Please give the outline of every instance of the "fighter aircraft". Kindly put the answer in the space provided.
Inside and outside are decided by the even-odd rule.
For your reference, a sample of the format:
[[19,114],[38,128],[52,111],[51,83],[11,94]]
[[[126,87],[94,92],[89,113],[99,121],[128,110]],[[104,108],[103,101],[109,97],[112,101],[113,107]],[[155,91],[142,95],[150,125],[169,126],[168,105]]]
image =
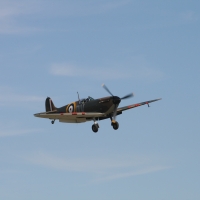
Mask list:
[[123,107],[118,108],[119,105],[122,99],[123,100],[134,96],[133,92],[121,98],[117,96],[114,96],[107,87],[103,84],[102,86],[111,96],[101,98],[97,99],[93,99],[92,97],[88,96],[88,98],[80,99],[78,93],[78,101],[76,101],[59,108],[55,107],[54,103],[50,97],[47,97],[45,103],[46,112],[38,113],[34,114],[35,117],[46,118],[50,119],[52,124],[54,124],[55,120],[59,120],[59,122],[70,123],[81,123],[89,121],[94,121],[94,123],[92,127],[93,132],[98,132],[99,126],[98,122],[97,121],[106,119],[110,118],[113,129],[116,130],[119,128],[119,124],[116,120],[116,116],[122,114],[122,112],[139,106],[146,105],[149,107],[149,103],[155,102],[156,101],[161,100],[161,98],[130,105]]

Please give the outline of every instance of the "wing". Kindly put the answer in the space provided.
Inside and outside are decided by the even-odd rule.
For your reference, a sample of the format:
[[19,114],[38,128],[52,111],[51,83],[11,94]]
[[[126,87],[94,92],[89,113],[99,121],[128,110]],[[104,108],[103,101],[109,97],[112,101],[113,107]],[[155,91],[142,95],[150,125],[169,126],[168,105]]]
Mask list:
[[151,103],[162,99],[160,98],[161,99],[157,99],[143,102],[135,104],[130,105],[128,106],[122,107],[117,109],[117,113],[121,113],[123,111],[137,107],[144,105],[148,105],[149,107],[149,103]]
[[46,118],[50,119],[55,120],[55,119],[61,121],[59,122],[77,123],[89,121],[93,119],[94,118],[96,118],[104,116],[104,113],[100,113],[88,112],[81,112],[65,113],[58,113],[48,112],[44,112],[42,113],[38,113],[34,114],[35,117]]

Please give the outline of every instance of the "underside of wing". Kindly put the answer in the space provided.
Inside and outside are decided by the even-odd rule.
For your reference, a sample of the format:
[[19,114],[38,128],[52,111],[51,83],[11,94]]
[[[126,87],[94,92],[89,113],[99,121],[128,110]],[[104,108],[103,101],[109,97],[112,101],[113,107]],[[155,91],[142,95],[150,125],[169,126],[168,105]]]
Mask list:
[[117,113],[121,113],[123,111],[134,108],[144,105],[148,105],[149,107],[149,103],[151,103],[162,99],[160,98],[161,99],[157,99],[143,102],[135,104],[130,105],[128,106],[122,107],[117,109]]
[[104,116],[104,113],[85,112],[81,112],[65,113],[54,113],[42,112],[44,113],[40,113],[34,114],[35,117],[46,118],[54,120],[59,120],[59,122],[72,123],[79,123],[94,120],[92,119]]

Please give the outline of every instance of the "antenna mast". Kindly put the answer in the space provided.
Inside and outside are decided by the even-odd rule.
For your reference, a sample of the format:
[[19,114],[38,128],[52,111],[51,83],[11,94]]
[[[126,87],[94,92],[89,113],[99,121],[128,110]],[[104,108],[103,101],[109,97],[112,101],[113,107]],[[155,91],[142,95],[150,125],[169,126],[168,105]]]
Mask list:
[[80,105],[80,102],[79,93],[77,91],[79,103]]

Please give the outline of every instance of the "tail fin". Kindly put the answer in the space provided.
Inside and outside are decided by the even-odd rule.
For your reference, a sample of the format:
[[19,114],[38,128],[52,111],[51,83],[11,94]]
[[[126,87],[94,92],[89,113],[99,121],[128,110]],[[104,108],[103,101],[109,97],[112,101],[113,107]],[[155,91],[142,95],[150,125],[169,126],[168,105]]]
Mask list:
[[54,105],[53,102],[50,97],[47,97],[45,103],[46,112],[53,111],[57,109]]

